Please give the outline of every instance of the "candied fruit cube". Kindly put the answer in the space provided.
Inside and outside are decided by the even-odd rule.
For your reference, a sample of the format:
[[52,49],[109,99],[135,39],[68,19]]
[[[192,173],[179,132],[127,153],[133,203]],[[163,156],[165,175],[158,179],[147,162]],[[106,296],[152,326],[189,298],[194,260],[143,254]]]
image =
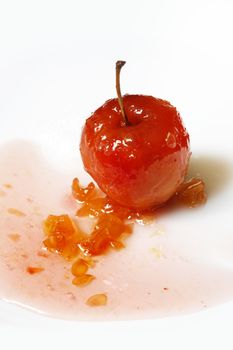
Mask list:
[[125,248],[125,245],[120,241],[111,241],[111,243],[110,243],[112,248],[117,249],[115,250],[119,250]]
[[94,256],[99,255],[105,252],[108,248],[110,244],[110,239],[108,230],[105,228],[100,228],[102,229],[95,230],[88,238],[84,240],[79,243],[79,247],[80,249],[84,254]]
[[108,215],[106,214],[100,217],[95,227],[97,230],[102,228],[106,228],[109,232],[112,238],[117,238],[123,233],[125,229],[125,225],[123,221],[116,216],[111,214]]
[[94,183],[90,182],[86,188],[80,186],[79,181],[76,177],[73,181],[72,186],[72,193],[74,198],[81,202],[83,202],[93,197],[95,193],[95,187]]
[[75,229],[74,224],[68,215],[61,215],[57,216],[53,215],[49,215],[45,222],[44,223],[44,228],[46,233],[50,235],[54,233],[58,234],[58,233],[65,237],[70,237],[74,235],[74,233]]
[[99,197],[101,198],[95,198],[85,202],[81,208],[77,211],[76,215],[81,217],[82,216],[87,216],[96,217],[105,212],[105,206],[107,202],[106,198]]
[[59,215],[61,216],[50,215],[47,219],[44,224],[44,229],[47,236],[43,243],[47,249],[58,252],[67,259],[71,259],[77,256],[79,251],[77,243],[83,239],[84,235],[77,225],[72,221],[68,215]]

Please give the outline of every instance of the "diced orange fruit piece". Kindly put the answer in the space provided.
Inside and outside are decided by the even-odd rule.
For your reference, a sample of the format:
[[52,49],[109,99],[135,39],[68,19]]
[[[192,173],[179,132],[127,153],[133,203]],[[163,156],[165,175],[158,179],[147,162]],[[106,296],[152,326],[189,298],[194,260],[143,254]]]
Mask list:
[[99,255],[103,253],[108,249],[110,241],[108,231],[107,229],[98,229],[100,230],[95,230],[88,238],[80,242],[79,245],[80,250],[86,255],[94,256]]
[[72,193],[74,198],[81,202],[83,202],[91,198],[95,193],[95,186],[92,182],[88,184],[88,186],[84,188],[80,186],[79,181],[76,177],[73,181],[72,186]]
[[112,248],[117,249],[115,250],[119,250],[125,247],[125,245],[120,241],[111,241],[111,243],[110,243]]
[[73,236],[75,229],[74,224],[68,215],[61,215],[57,216],[53,215],[49,215],[44,225],[46,233],[50,234],[50,235],[54,233],[59,233],[63,236],[67,238]]
[[105,206],[107,203],[106,197],[104,198],[100,197],[102,198],[95,198],[85,202],[79,210],[77,211],[76,215],[81,217],[82,216],[87,216],[96,217],[105,212]]
[[94,198],[87,200],[83,203],[82,207],[78,209],[76,215],[82,217],[84,216],[97,217],[103,213],[108,214],[113,214],[122,219],[123,220],[132,219],[136,219],[141,217],[141,214],[136,210],[131,209],[129,208],[123,207],[119,205],[106,196],[104,197],[100,197]]
[[71,259],[77,256],[79,251],[78,247],[78,243],[83,239],[84,235],[82,231],[79,228],[71,219],[68,215],[59,215],[61,216],[50,215],[46,220],[44,224],[44,229],[47,236],[43,243],[44,243],[45,247],[51,251],[57,252],[67,259]]
[[99,255],[105,253],[108,248],[112,246],[112,242],[120,239],[123,234],[131,232],[131,227],[123,222],[122,220],[115,215],[109,214],[102,214],[98,219],[93,231],[86,239],[82,240],[79,244],[80,249],[84,254],[94,256]]
[[125,232],[126,228],[126,226],[124,222],[119,218],[115,215],[109,214],[105,214],[101,216],[100,216],[95,227],[95,230],[104,229],[108,230],[108,232],[112,239],[116,239],[120,237],[121,234]]

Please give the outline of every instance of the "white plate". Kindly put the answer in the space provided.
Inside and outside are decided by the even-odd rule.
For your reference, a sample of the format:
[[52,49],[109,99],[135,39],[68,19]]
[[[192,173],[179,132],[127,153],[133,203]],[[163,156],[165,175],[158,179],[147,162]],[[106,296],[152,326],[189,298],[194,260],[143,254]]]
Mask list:
[[[121,318],[128,318],[120,311],[124,301],[131,313],[139,305],[132,318],[170,315],[174,317],[147,321],[96,324],[64,321],[42,317],[5,302],[0,303],[0,326],[7,326],[16,333],[30,326],[42,327],[48,342],[51,336],[45,331],[59,329],[62,345],[62,330],[74,335],[78,325],[79,333],[79,344],[88,339],[91,346],[106,336],[105,346],[114,340],[115,348],[121,344],[116,335],[121,334],[125,341],[151,343],[167,346],[178,343],[182,347],[187,345],[186,340],[197,333],[197,337],[205,340],[218,328],[215,338],[228,337],[233,317],[233,255],[232,212],[233,195],[232,178],[233,166],[232,117],[233,111],[231,86],[233,78],[231,36],[233,24],[231,20],[232,4],[227,1],[173,1],[133,3],[99,1],[95,3],[57,2],[48,1],[38,4],[24,1],[0,4],[0,16],[0,164],[22,165],[21,170],[31,168],[33,174],[38,173],[35,184],[50,195],[42,211],[42,215],[55,208],[59,193],[51,199],[53,191],[57,189],[64,192],[73,176],[77,175],[84,182],[88,180],[82,169],[78,148],[80,129],[86,117],[107,99],[114,96],[114,61],[124,58],[127,62],[122,75],[122,92],[151,94],[168,100],[179,108],[190,135],[193,155],[192,172],[201,174],[208,184],[209,200],[205,207],[191,211],[174,212],[158,219],[154,226],[146,228],[137,227],[136,232],[128,242],[125,252],[110,256],[118,275],[112,278],[111,285],[104,283],[109,295],[114,288],[117,303],[112,306]],[[116,292],[119,273],[130,260],[131,265],[120,282],[131,281],[130,286],[126,285]],[[162,253],[160,260],[151,253],[151,248],[161,249]],[[97,316],[102,319],[113,318],[105,311]],[[143,294],[152,289],[153,301],[149,294],[141,304]],[[170,294],[165,296],[161,289],[168,286]],[[1,182],[6,173],[6,168],[1,167]],[[129,279],[129,275],[135,274],[138,269],[137,279]],[[8,300],[13,296],[10,286]],[[164,231],[163,235],[153,234],[159,231]],[[194,341],[189,347],[198,345]],[[90,330],[94,336],[89,338]],[[100,282],[99,289],[104,289]],[[196,314],[192,311],[202,311]]]

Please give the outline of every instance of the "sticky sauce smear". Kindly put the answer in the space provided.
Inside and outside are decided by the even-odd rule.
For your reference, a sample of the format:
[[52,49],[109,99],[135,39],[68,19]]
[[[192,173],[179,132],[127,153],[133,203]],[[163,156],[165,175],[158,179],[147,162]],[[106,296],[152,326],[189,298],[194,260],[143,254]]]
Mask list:
[[[72,218],[80,229],[79,234],[95,230],[97,214],[105,204],[105,199],[96,201],[90,205],[78,205],[71,193],[69,186],[71,179],[78,174],[60,173],[45,160],[33,144],[24,142],[16,142],[0,147],[0,275],[1,281],[0,298],[55,317],[82,320],[102,320],[148,318],[176,315],[197,311],[231,299],[233,295],[233,284],[232,271],[221,264],[213,266],[213,258],[206,259],[202,256],[189,256],[189,249],[181,244],[184,237],[182,231],[175,245],[170,230],[163,228],[168,216],[175,220],[174,214],[159,216],[145,226],[141,224],[142,218],[137,217],[139,223],[134,225],[133,233],[124,229],[124,240],[112,240],[107,242],[108,254],[103,250],[102,255],[90,253],[90,245],[82,239],[83,256],[77,255],[75,261],[71,261],[71,251],[64,250],[63,240],[55,243],[49,234],[44,233],[43,223],[49,214],[55,217],[62,215]],[[201,194],[200,184],[189,183],[183,191],[182,200],[187,201],[188,186],[196,186],[197,197]],[[190,245],[196,239],[190,232]],[[199,211],[192,213],[194,221]],[[90,186],[85,195],[93,190]],[[115,228],[122,223],[114,222]],[[89,203],[95,199],[89,197]],[[76,185],[76,196],[79,189]],[[97,248],[92,244],[92,250]],[[184,211],[183,215],[190,215]]]

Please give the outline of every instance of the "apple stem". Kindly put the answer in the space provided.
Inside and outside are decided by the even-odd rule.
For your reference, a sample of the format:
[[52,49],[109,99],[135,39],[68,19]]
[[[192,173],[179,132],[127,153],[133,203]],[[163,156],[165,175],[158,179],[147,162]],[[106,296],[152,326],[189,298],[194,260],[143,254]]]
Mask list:
[[125,64],[127,62],[123,61],[120,60],[116,62],[116,90],[121,111],[124,124],[126,125],[130,125],[130,124],[127,117],[125,113],[123,102],[123,99],[121,94],[120,83],[120,75],[121,69]]

